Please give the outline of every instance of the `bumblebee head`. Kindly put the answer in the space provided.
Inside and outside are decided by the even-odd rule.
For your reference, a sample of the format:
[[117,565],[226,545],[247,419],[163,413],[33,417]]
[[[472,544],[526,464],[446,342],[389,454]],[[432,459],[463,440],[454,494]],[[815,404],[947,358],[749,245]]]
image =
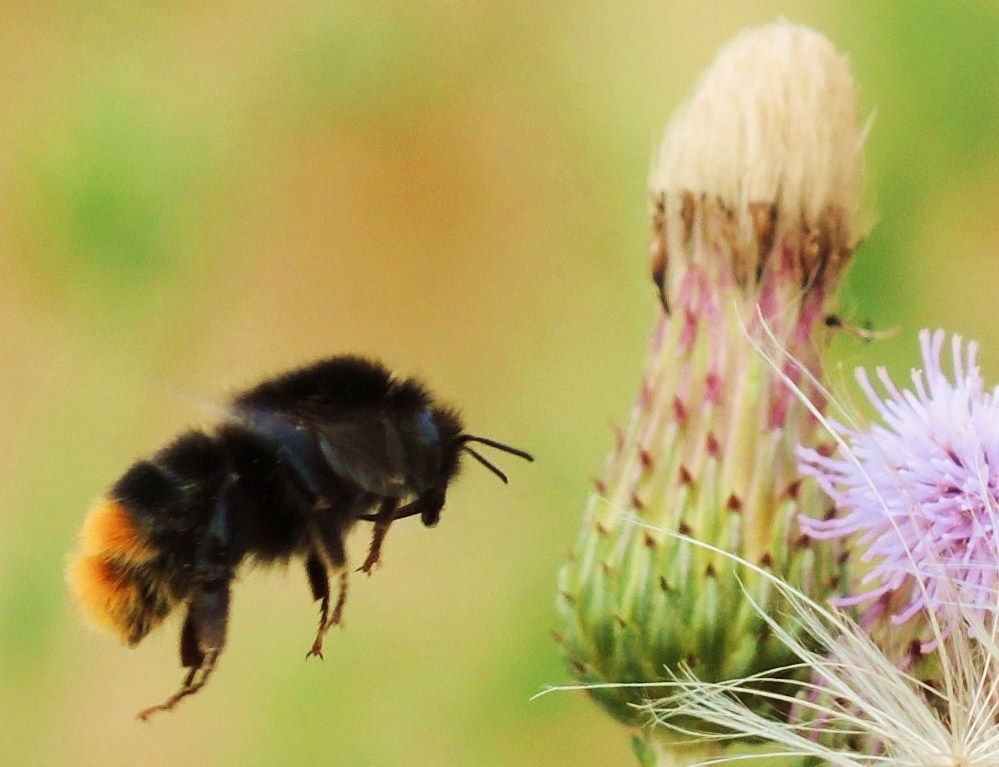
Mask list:
[[156,552],[149,544],[133,516],[123,504],[111,499],[101,499],[93,505],[86,518],[79,535],[79,547],[68,564],[66,575],[70,591],[85,615],[94,623],[117,633],[126,644],[134,645],[165,618],[173,605],[166,584],[155,576]]

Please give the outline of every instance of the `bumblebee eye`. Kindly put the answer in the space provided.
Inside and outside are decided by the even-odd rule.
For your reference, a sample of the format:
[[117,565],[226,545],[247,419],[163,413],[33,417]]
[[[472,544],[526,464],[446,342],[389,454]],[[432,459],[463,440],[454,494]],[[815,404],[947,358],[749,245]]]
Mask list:
[[439,431],[433,419],[433,414],[429,411],[423,411],[416,418],[417,427],[424,443],[428,444],[438,442],[440,439]]

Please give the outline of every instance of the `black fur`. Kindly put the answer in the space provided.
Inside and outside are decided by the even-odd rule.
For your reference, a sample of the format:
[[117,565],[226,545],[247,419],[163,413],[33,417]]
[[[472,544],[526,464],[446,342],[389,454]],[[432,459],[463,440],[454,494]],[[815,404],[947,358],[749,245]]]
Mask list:
[[[339,619],[346,596],[345,535],[360,521],[374,522],[371,548],[362,569],[368,573],[378,563],[383,536],[394,520],[418,514],[427,526],[437,523],[449,484],[458,473],[461,452],[470,452],[505,481],[505,476],[465,444],[476,440],[531,460],[525,452],[465,434],[456,411],[436,404],[427,390],[414,379],[396,380],[383,365],[360,357],[344,356],[328,359],[264,382],[233,399],[229,418],[212,432],[188,431],[151,458],[134,464],[108,493],[128,510],[157,556],[130,574],[143,585],[145,615],[137,616],[131,643],[137,643],[171,604],[185,604],[187,612],[181,633],[180,650],[183,665],[190,670],[179,693],[140,716],[166,709],[204,685],[225,642],[232,577],[246,559],[267,563],[302,557],[313,598],[321,602],[321,620],[309,655],[321,655],[323,636]],[[338,597],[331,609],[330,569],[341,570]]]

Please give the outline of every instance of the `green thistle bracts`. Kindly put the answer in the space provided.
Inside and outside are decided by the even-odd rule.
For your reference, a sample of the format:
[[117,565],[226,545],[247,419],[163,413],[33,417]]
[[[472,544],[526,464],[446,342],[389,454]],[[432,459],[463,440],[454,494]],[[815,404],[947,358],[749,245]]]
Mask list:
[[[823,37],[809,30],[782,22],[744,33],[724,49],[694,95],[672,119],[653,170],[652,270],[662,305],[635,406],[589,502],[573,554],[558,576],[559,639],[573,674],[580,682],[613,686],[590,688],[590,694],[615,717],[634,726],[648,723],[632,705],[665,694],[649,686],[689,668],[703,681],[721,681],[761,674],[761,688],[780,688],[783,679],[807,677],[807,670],[785,668],[797,660],[770,632],[745,594],[778,620],[784,607],[766,579],[681,536],[692,538],[773,572],[820,602],[839,593],[847,564],[835,546],[815,546],[797,524],[800,513],[820,518],[829,505],[812,483],[801,484],[795,452],[799,444],[824,450],[819,424],[787,383],[791,382],[820,410],[824,407],[819,356],[836,288],[855,251],[859,152],[863,142],[848,64]],[[756,347],[780,351],[773,365]]]
[[[782,609],[766,580],[739,567],[740,587],[731,559],[662,531],[692,537],[765,567],[792,583],[809,584],[809,593],[836,590],[842,567],[828,547],[814,548],[797,527],[797,513],[820,508],[816,490],[799,484],[794,467],[794,448],[801,431],[814,431],[810,417],[796,400],[787,404],[775,373],[744,336],[735,304],[730,305],[722,327],[701,326],[693,343],[683,342],[690,329],[679,319],[663,315],[649,373],[627,432],[612,456],[602,490],[590,498],[573,558],[559,573],[559,602],[565,653],[576,677],[582,682],[656,682],[685,663],[704,680],[721,681],[794,663],[784,644],[769,637],[765,624],[743,593],[743,586],[770,615]],[[618,686],[592,690],[593,697],[618,719],[636,725],[637,712],[628,705],[663,692]],[[777,429],[769,422],[778,407],[787,407],[786,426]],[[728,335],[728,344],[720,345],[718,335]]]

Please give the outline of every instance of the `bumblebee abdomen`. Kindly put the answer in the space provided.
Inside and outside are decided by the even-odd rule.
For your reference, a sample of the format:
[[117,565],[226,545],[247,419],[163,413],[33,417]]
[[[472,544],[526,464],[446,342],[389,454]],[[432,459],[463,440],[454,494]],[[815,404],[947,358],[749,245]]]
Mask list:
[[216,437],[199,431],[190,431],[182,435],[154,455],[151,460],[136,462],[112,487],[109,496],[118,500],[129,509],[140,525],[155,539],[163,535],[168,537],[196,529],[208,516],[216,494],[228,471],[228,461]]
[[67,579],[72,593],[85,614],[97,625],[114,630],[126,644],[135,644],[170,611],[172,603],[168,590],[158,583],[155,573],[156,550],[152,547],[140,525],[127,507],[114,499],[102,498],[92,506],[79,535],[79,548],[67,567]]
[[213,498],[226,472],[225,460],[215,440],[202,432],[192,431],[184,434],[150,459],[134,463],[104,497],[91,507],[79,535],[79,548],[66,569],[71,592],[87,616],[97,625],[114,630],[127,644],[135,644],[167,616],[171,609],[185,598],[190,588],[190,574],[199,530],[205,527]]

